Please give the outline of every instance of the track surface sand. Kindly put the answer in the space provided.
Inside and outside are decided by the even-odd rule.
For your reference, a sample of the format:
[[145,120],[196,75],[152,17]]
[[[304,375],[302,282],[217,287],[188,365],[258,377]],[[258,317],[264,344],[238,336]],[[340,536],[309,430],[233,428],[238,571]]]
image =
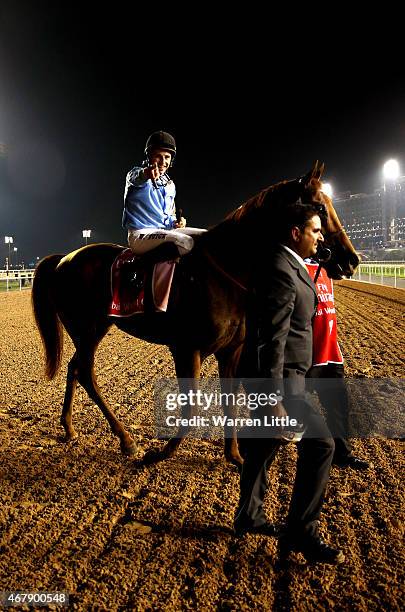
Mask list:
[[[70,592],[71,609],[122,610],[218,610],[396,610],[401,608],[404,558],[401,544],[403,523],[402,442],[382,439],[354,440],[356,455],[374,462],[374,469],[362,474],[333,468],[321,525],[328,541],[343,548],[347,561],[338,567],[308,565],[300,555],[294,555],[286,568],[277,567],[277,540],[250,534],[237,542],[230,531],[238,496],[238,473],[223,460],[223,442],[186,440],[174,459],[144,468],[139,461],[145,450],[160,443],[153,438],[153,385],[157,377],[174,377],[174,370],[168,348],[143,343],[112,328],[97,351],[96,370],[103,393],[139,444],[139,458],[126,459],[121,456],[117,439],[111,434],[103,416],[80,387],[75,399],[75,423],[81,437],[70,446],[57,441],[61,431],[59,421],[67,362],[73,346],[66,341],[62,371],[52,383],[44,381],[41,345],[31,314],[29,292],[0,294],[0,433],[1,437],[0,486],[0,589],[61,590]],[[348,377],[404,376],[404,302],[398,293],[387,288],[377,294],[356,290],[346,284],[336,287],[341,346],[345,354]],[[282,449],[270,473],[271,484],[265,507],[271,520],[282,521],[286,515],[294,476],[295,448],[291,445]],[[215,362],[210,358],[204,366],[204,376],[216,375]]]

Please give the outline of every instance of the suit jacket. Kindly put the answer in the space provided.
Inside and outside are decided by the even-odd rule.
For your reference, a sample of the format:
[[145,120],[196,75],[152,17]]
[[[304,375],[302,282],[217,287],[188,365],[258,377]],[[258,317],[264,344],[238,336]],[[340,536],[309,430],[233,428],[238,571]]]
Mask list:
[[255,281],[255,289],[252,303],[248,309],[247,324],[247,334],[245,347],[241,360],[240,372],[245,387],[250,393],[253,389],[245,377],[268,379],[260,387],[260,391],[269,393],[279,389],[283,395],[295,395],[303,393],[305,386],[305,374],[312,364],[312,319],[316,311],[317,301],[316,288],[306,269],[281,245],[271,257],[271,262],[261,266],[260,272]]

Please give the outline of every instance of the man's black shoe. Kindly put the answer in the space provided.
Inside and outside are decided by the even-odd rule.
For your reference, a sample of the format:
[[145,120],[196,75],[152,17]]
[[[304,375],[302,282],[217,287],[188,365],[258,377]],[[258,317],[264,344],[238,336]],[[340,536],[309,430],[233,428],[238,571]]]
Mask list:
[[340,468],[346,468],[348,467],[357,470],[366,470],[374,466],[373,464],[367,461],[363,460],[351,455],[340,459],[334,460],[332,464]]
[[312,562],[317,562],[333,564],[337,565],[344,562],[345,558],[344,554],[341,550],[335,549],[329,546],[318,537],[310,537],[296,540],[292,540],[290,536],[285,535],[280,538],[279,543],[279,554],[281,559],[285,559],[289,554],[291,552],[301,552],[307,561]]
[[235,536],[239,538],[243,536],[247,533],[257,534],[262,535],[274,537],[278,537],[280,534],[280,530],[277,526],[269,522],[263,524],[258,526],[235,526],[234,530]]

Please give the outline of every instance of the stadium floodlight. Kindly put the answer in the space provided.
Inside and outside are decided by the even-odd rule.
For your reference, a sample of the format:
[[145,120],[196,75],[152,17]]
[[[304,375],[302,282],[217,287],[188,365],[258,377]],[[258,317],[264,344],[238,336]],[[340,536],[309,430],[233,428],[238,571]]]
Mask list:
[[86,229],[82,231],[83,237],[84,239],[85,237],[85,243],[87,246],[88,239],[91,235],[91,231],[90,229]]
[[400,174],[400,170],[398,161],[394,159],[391,159],[386,162],[385,163],[383,167],[383,174],[385,179],[394,181],[398,178]]
[[11,267],[11,245],[13,242],[13,237],[11,236],[5,236],[5,244],[8,244],[9,255],[8,258],[8,267]]
[[326,194],[328,197],[332,198],[333,194],[333,189],[331,184],[329,183],[322,183],[322,192]]

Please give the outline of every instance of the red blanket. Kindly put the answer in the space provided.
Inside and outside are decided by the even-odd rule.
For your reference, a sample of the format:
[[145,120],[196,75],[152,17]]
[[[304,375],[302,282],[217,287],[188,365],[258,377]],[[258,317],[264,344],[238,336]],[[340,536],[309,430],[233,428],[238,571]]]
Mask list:
[[[143,275],[143,283],[137,282],[129,282],[129,275],[127,272],[129,265],[135,273],[136,267],[136,263],[139,258],[128,248],[118,255],[111,268],[111,282],[112,300],[110,306],[109,315],[117,317],[127,317],[135,314],[144,312],[145,302],[145,287],[147,279],[146,274],[142,271],[137,273]],[[152,274],[152,299],[154,311],[159,312],[166,312],[169,298],[171,285],[175,267],[175,262],[160,262],[154,266]]]

